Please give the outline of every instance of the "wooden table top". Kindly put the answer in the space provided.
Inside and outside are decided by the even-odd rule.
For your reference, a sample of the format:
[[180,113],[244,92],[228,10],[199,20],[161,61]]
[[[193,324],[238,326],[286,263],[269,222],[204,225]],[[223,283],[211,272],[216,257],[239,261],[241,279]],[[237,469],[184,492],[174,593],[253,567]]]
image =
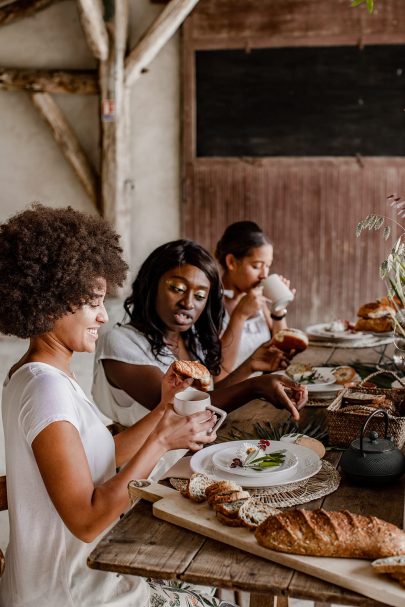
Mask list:
[[[382,607],[383,604],[351,591],[238,550],[156,518],[152,515],[152,504],[140,501],[106,534],[88,558],[88,564],[91,568],[128,574],[165,579],[176,579],[192,583],[237,589],[251,593],[251,606],[262,607],[273,605],[273,597],[279,595],[328,603],[343,604],[362,607]],[[324,508],[330,510],[348,509],[359,514],[370,514],[391,522],[402,528],[404,521],[405,478],[393,485],[373,488],[356,486],[343,477],[339,489],[328,496],[305,504],[306,509]],[[228,416],[226,431],[235,426],[251,432],[253,421],[282,420],[286,412],[276,410],[262,401],[253,401]],[[337,467],[341,452],[329,452],[325,457]],[[303,421],[314,414],[314,407],[303,412]],[[317,410],[320,416],[325,415],[325,408]]]

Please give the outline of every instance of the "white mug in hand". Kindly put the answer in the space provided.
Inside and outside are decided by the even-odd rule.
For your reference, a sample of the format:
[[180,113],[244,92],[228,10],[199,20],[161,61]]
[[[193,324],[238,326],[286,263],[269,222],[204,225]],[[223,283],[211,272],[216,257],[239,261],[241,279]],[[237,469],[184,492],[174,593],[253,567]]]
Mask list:
[[286,308],[294,299],[294,295],[278,274],[272,274],[260,284],[263,288],[263,295],[271,301],[271,310],[276,313]]
[[218,428],[222,425],[227,415],[225,411],[214,406],[211,403],[210,395],[205,392],[197,390],[191,387],[190,387],[185,390],[176,394],[174,398],[174,409],[177,414],[184,416],[193,414],[207,409],[214,412],[219,418],[212,430],[212,432],[216,432]]

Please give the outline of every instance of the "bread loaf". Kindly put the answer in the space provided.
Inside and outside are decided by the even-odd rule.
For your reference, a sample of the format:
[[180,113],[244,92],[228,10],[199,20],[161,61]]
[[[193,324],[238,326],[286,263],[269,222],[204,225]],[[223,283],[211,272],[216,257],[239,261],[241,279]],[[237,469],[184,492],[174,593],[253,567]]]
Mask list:
[[298,329],[289,328],[287,329],[283,329],[277,332],[272,339],[271,343],[279,349],[288,354],[297,354],[305,350],[308,346],[308,338],[306,334],[302,331]]
[[395,555],[405,554],[405,533],[394,525],[372,516],[364,516],[345,511],[329,512],[321,509],[312,511],[296,509],[268,517],[256,530],[255,535],[259,545],[281,552],[306,555],[374,559]]
[[173,369],[176,374],[182,378],[191,378],[194,380],[193,385],[205,391],[209,389],[211,381],[211,375],[206,367],[197,361],[192,361],[178,360],[173,363]]
[[374,332],[379,333],[389,332],[393,330],[393,325],[394,325],[392,317],[385,316],[387,317],[373,318],[358,318],[358,319],[355,325],[355,331],[370,331]]

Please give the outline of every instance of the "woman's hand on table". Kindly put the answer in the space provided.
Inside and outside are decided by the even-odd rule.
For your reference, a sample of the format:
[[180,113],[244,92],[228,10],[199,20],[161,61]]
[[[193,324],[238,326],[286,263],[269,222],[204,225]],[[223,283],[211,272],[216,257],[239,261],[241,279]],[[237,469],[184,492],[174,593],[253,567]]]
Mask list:
[[279,350],[270,340],[264,343],[251,355],[250,359],[251,372],[273,372],[282,369],[286,369],[289,364],[289,359],[283,351]]
[[255,378],[260,382],[261,393],[261,397],[266,399],[277,408],[289,411],[293,420],[299,421],[299,410],[303,408],[308,399],[308,392],[306,386],[301,385],[284,376],[276,375],[265,375],[259,378]]
[[165,411],[163,417],[156,427],[154,434],[157,440],[163,444],[166,450],[179,449],[184,448],[196,451],[202,448],[204,444],[208,444],[214,442],[216,438],[216,433],[211,431],[217,421],[217,416],[208,410],[198,412],[191,415],[183,416],[177,414],[174,410],[172,406],[168,406]]

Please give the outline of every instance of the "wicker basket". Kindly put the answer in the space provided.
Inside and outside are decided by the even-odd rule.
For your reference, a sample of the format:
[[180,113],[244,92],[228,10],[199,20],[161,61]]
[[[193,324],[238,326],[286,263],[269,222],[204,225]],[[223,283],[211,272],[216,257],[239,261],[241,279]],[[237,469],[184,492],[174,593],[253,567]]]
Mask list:
[[[329,445],[334,446],[346,447],[350,446],[351,442],[360,436],[361,430],[368,416],[360,413],[346,412],[342,408],[342,399],[352,393],[357,392],[378,395],[385,395],[392,400],[396,408],[399,412],[399,416],[395,416],[389,413],[389,422],[388,435],[392,437],[395,444],[401,449],[405,442],[405,383],[391,371],[378,371],[366,377],[359,386],[345,388],[330,405],[327,410],[327,420],[329,440]],[[404,387],[398,388],[374,388],[364,387],[363,384],[374,376],[384,373],[388,373],[395,377]],[[385,427],[384,424],[384,418],[382,414],[378,414],[370,422],[368,426],[368,431],[376,431],[380,436],[384,436]]]

